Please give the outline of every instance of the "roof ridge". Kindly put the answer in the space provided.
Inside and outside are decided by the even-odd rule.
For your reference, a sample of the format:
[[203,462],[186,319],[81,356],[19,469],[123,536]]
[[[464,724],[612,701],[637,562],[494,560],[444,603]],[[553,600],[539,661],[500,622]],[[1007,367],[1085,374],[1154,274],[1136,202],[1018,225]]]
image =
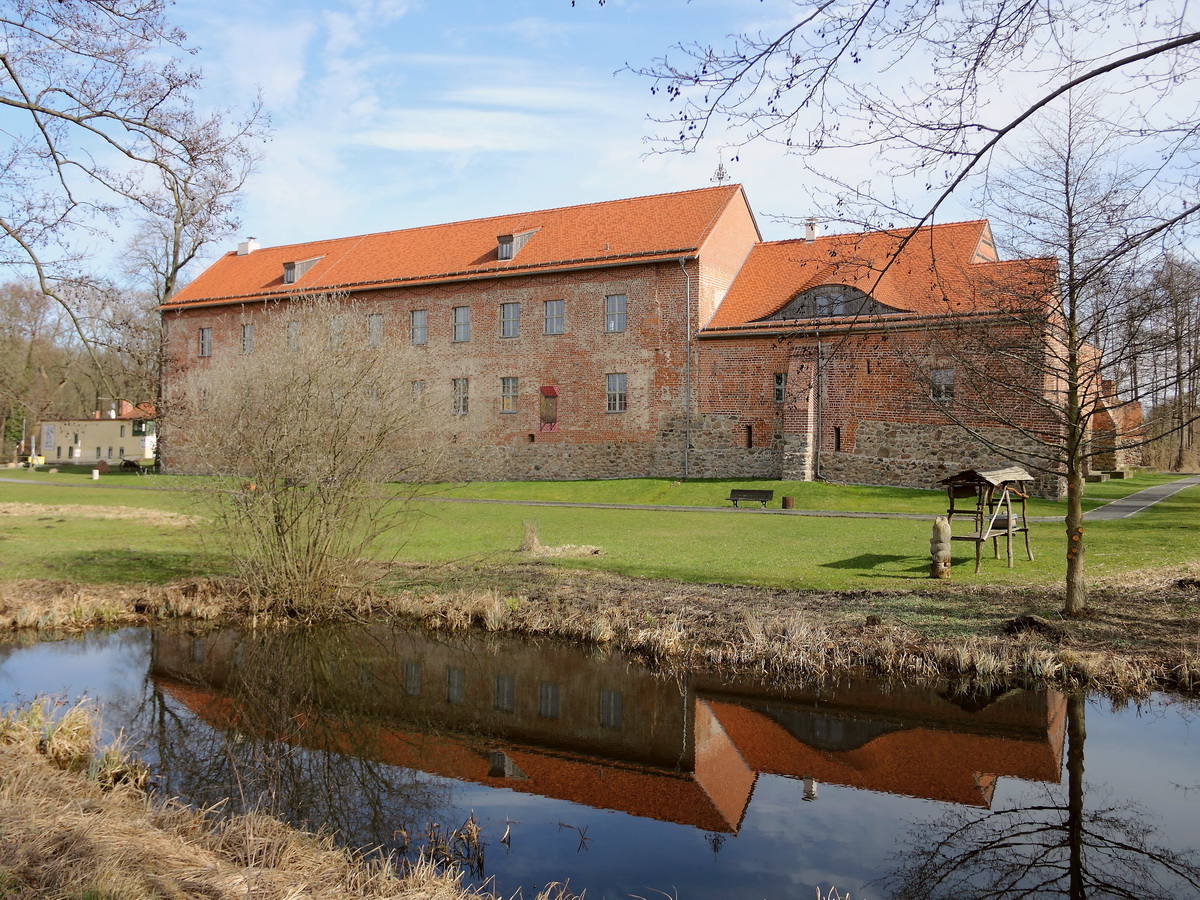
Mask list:
[[[322,238],[263,247],[253,252],[272,251],[315,244],[334,243],[412,232],[446,228],[497,220],[520,220],[529,216],[548,214],[589,207],[603,207],[667,197],[678,197],[707,192],[728,191],[732,197],[733,190],[742,188],[740,184],[731,184],[674,191],[574,204],[470,218],[373,232],[367,232],[331,238]],[[227,251],[227,255],[237,251]]]
[[930,223],[915,227],[909,226],[887,229],[877,229],[836,233],[819,235],[811,240],[801,237],[759,242],[755,249],[789,244],[809,244],[843,238],[875,236],[880,235],[902,235],[907,233],[946,228],[983,225],[988,224],[990,220],[986,218],[939,223]]

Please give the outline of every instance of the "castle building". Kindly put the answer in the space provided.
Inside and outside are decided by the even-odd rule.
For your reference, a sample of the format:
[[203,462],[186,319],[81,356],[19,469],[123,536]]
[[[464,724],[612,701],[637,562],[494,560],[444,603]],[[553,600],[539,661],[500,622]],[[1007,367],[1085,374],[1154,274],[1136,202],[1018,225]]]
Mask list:
[[[167,346],[166,387],[193,366],[219,366],[224,356],[252,352],[254,329],[284,327],[279,313],[296,296],[333,293],[351,299],[367,333],[405,343],[415,377],[446,396],[443,435],[460,444],[456,478],[557,479],[653,476],[792,478],[929,487],[956,471],[1017,462],[1054,423],[1039,400],[1055,389],[1044,360],[1051,349],[1030,313],[1052,289],[1053,260],[999,261],[987,221],[764,243],[742,187],[724,186],[276,247],[245,241],[162,306]],[[167,466],[187,471],[186,443],[167,443]]]

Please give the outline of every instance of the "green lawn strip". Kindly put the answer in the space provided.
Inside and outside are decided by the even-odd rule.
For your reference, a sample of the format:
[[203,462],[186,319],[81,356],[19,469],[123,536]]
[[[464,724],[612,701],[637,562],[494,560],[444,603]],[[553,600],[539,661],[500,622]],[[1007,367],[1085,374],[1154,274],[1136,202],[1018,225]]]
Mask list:
[[[90,481],[68,482],[34,478],[19,484],[0,481],[0,503],[27,503],[57,506],[73,505],[134,508],[177,512],[188,515],[204,515],[199,496],[193,489],[194,481],[175,477],[159,481],[157,476],[129,476],[127,480],[119,482],[105,481],[102,488],[92,486]],[[155,487],[161,489],[147,490],[143,487]]]
[[[947,501],[942,491],[873,486],[837,485],[828,483],[743,479],[693,479],[686,482],[659,478],[532,482],[486,482],[433,485],[421,490],[430,497],[697,507],[729,507],[728,496],[732,488],[772,490],[776,494],[771,506],[778,509],[784,496],[793,497],[795,509],[858,512],[916,513],[929,516],[944,513]],[[13,478],[34,485],[76,485],[86,490],[101,486],[111,489],[114,485],[190,492],[202,482],[194,476],[142,475],[117,469],[93,482],[89,467],[69,466],[52,475],[47,470],[0,469],[0,478]],[[1084,508],[1092,508],[1152,486],[1179,479],[1179,474],[1137,473],[1128,478],[1087,484]],[[1029,516],[1045,517],[1064,515],[1064,503],[1033,498],[1029,505]],[[169,499],[157,508],[175,508]],[[124,503],[115,499],[104,501],[97,499],[94,503]],[[112,494],[112,490],[99,490],[95,495]],[[138,494],[158,493],[139,489]],[[152,506],[150,502],[130,504]]]
[[[905,591],[935,589],[927,576],[930,523],[945,505],[937,492],[911,492],[937,498],[928,519],[855,519],[725,513],[415,502],[413,527],[400,530],[380,547],[380,556],[424,562],[508,560],[522,541],[524,520],[537,520],[543,546],[592,545],[604,551],[598,556],[565,557],[558,564],[637,576],[663,577],[684,581],[840,590]],[[70,578],[86,582],[156,581],[224,571],[200,540],[203,527],[157,526],[135,521],[39,514],[0,516],[0,569],[6,578]],[[1133,518],[1087,525],[1088,569],[1091,576],[1115,576],[1128,571],[1193,564],[1200,556],[1200,487],[1177,494]],[[1017,540],[1013,570],[985,548],[982,572],[973,573],[973,545],[955,543],[954,585],[1056,585],[1062,577],[1065,548],[1062,523],[1033,523],[1031,537],[1037,561],[1025,560],[1023,542]],[[0,503],[112,506],[202,514],[190,493],[0,483]],[[828,500],[840,491],[861,498],[864,489],[817,485]],[[549,485],[626,485],[631,482],[568,482]]]
[[[590,545],[602,548],[602,555],[567,558],[561,564],[627,574],[703,582],[840,590],[927,590],[930,520],[856,519],[713,513],[423,503],[424,517],[402,550],[403,557],[428,562],[498,558],[517,549],[522,539],[524,519],[537,520],[543,546]],[[1188,564],[1200,558],[1198,535],[1200,488],[1192,488],[1131,519],[1092,523],[1087,527],[1089,572],[1094,575],[1113,575],[1132,570]],[[1045,586],[1062,581],[1066,540],[1062,523],[1033,523],[1030,531],[1036,561],[1027,561],[1022,540],[1015,543],[1015,568],[1008,569],[1002,543],[999,561],[986,546],[980,574],[974,575],[974,545],[955,542],[954,583]]]
[[[795,509],[865,512],[913,513],[935,515],[944,513],[947,505],[946,495],[941,491],[872,486],[838,485],[828,483],[739,479],[673,481],[669,479],[644,478],[607,480],[537,482],[483,482],[459,485],[441,485],[430,488],[430,496],[478,499],[705,507],[730,506],[727,498],[732,488],[772,490],[776,494],[771,506],[778,509],[784,496],[793,497]],[[1087,485],[1084,503],[1085,508],[1092,508],[1152,486],[1181,478],[1178,474],[1138,473],[1129,478]],[[1040,517],[1065,515],[1065,503],[1033,498],[1029,504],[1028,515]]]
[[176,579],[223,574],[224,567],[218,558],[206,552],[195,528],[175,525],[154,525],[132,520],[30,516],[1,516],[0,521],[0,571],[6,579],[65,579],[87,584],[163,583]]

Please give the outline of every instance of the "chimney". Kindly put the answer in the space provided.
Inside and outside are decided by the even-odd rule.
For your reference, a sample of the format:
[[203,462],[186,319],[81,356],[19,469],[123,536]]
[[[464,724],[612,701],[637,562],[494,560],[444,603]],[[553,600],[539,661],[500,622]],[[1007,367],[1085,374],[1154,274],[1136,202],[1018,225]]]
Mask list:
[[238,243],[237,255],[242,256],[246,256],[260,248],[256,237],[250,236],[245,241]]
[[810,218],[806,221],[805,230],[805,239],[807,242],[811,242],[815,241],[817,234],[817,220],[814,218]]

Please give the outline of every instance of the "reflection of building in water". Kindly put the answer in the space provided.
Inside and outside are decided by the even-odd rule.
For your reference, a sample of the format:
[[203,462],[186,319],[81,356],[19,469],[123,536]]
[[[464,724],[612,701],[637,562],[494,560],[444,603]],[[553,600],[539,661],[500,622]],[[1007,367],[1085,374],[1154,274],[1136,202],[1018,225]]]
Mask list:
[[161,686],[214,725],[262,735],[290,733],[271,717],[305,725],[297,741],[424,772],[693,826],[711,832],[737,832],[759,772],[799,779],[805,800],[817,800],[820,782],[979,806],[989,805],[998,776],[1057,781],[1059,772],[1066,702],[1057,694],[1010,691],[959,698],[931,687],[898,687],[859,683],[784,692],[704,676],[678,680],[653,675],[620,653],[590,655],[556,644],[532,644],[494,636],[450,638],[378,628],[333,631],[319,648],[316,641],[257,639],[228,630],[202,639],[159,631],[154,637],[153,673]]

